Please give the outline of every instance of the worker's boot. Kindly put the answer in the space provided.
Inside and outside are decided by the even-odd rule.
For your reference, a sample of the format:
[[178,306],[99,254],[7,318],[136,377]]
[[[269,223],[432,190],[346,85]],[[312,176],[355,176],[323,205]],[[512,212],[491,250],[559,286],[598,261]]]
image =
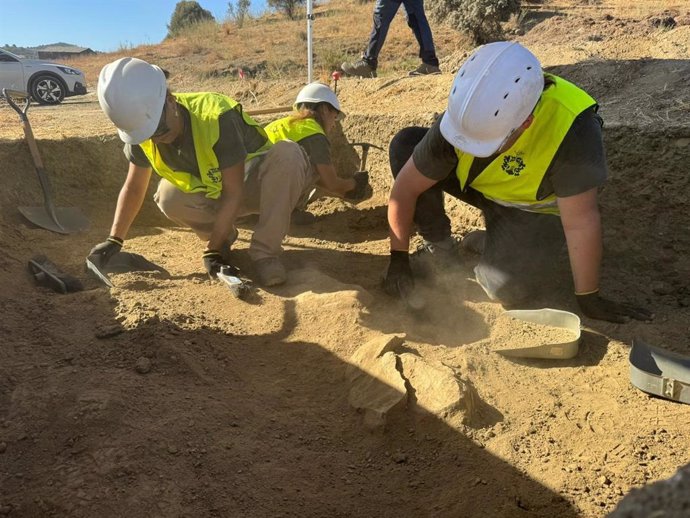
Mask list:
[[409,72],[409,76],[413,76],[434,75],[441,73],[440,69],[437,65],[433,65],[425,63],[422,63],[415,69]]
[[278,257],[268,257],[254,261],[254,265],[259,281],[262,285],[267,287],[279,285],[285,283],[287,279],[287,271]]
[[317,218],[313,213],[312,213],[302,209],[294,209],[291,215],[291,222],[299,226],[304,226],[314,224]]
[[341,69],[346,75],[355,77],[368,78],[377,78],[376,68],[372,66],[372,65],[363,58],[358,61],[350,63],[347,62],[342,64]]

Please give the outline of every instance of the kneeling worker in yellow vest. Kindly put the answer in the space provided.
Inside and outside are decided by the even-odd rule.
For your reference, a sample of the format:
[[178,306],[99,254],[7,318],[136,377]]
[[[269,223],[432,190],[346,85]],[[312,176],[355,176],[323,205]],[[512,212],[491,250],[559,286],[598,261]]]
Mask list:
[[223,265],[229,265],[228,251],[237,236],[235,221],[238,215],[259,214],[259,220],[254,229],[249,251],[260,282],[267,286],[278,285],[286,281],[286,271],[279,257],[282,251],[282,242],[289,228],[291,211],[311,192],[316,179],[309,165],[308,158],[300,146],[288,141],[272,145],[263,129],[245,113],[236,101],[223,95],[212,93],[170,93],[164,72],[156,66],[135,58],[122,58],[105,66],[100,73],[97,90],[100,107],[117,128],[129,163],[128,174],[120,193],[109,237],[90,251],[104,265],[119,250],[144,200],[153,170],[161,177],[154,199],[163,213],[172,221],[191,228],[207,246],[201,255],[209,277],[214,278]]
[[459,69],[452,85],[446,110],[430,128],[409,127],[396,134],[390,145],[391,168],[395,177],[388,206],[391,256],[383,287],[389,293],[411,299],[414,284],[408,256],[409,238],[414,221],[424,241],[424,249],[433,259],[454,259],[454,241],[443,204],[444,192],[480,209],[485,217],[486,233],[469,233],[475,243],[465,242],[463,246],[482,255],[475,269],[476,279],[490,298],[510,307],[528,306],[530,297],[554,290],[562,283],[554,266],[566,243],[576,298],[582,312],[590,318],[619,322],[632,318],[646,320],[652,316],[645,310],[608,300],[599,294],[602,233],[596,192],[608,176],[597,102],[584,91],[558,76],[543,73],[540,63],[531,52],[516,42],[496,42],[478,48]]
[[309,157],[317,177],[317,185],[327,193],[352,201],[360,201],[372,195],[368,171],[360,171],[347,179],[339,177],[332,162],[328,134],[333,131],[337,121],[342,115],[340,104],[334,92],[327,86],[321,83],[309,83],[298,93],[294,106],[297,113],[270,123],[265,128],[269,140],[274,143],[289,140],[299,143]]

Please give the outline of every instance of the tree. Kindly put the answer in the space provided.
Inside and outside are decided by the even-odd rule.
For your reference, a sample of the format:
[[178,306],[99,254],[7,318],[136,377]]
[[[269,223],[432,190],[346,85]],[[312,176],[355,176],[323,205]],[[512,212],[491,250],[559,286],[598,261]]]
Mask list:
[[228,4],[228,8],[227,13],[228,19],[235,22],[237,26],[241,28],[245,20],[249,15],[249,11],[251,0],[237,0],[233,1],[231,0]]
[[459,31],[468,34],[476,44],[483,44],[503,39],[504,34],[501,23],[507,21],[511,14],[520,12],[520,0],[433,0],[428,7],[428,13],[434,20],[445,22]]
[[290,19],[292,20],[296,19],[296,14],[297,6],[305,4],[305,0],[268,0],[268,5],[277,11],[282,12]]
[[177,36],[185,29],[195,24],[202,22],[215,20],[211,12],[201,7],[197,1],[184,0],[177,3],[174,11],[171,17],[170,23],[167,27],[168,31],[167,37],[169,38]]

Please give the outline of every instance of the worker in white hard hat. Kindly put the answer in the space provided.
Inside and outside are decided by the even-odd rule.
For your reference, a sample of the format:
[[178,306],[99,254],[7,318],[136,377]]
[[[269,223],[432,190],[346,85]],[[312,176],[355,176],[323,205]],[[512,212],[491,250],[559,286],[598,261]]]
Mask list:
[[414,281],[408,254],[410,234],[414,223],[424,240],[424,251],[435,259],[453,260],[458,257],[449,219],[444,211],[443,196],[449,194],[482,210],[487,230],[468,234],[461,246],[482,255],[475,269],[476,279],[490,298],[508,307],[523,307],[544,289],[555,288],[559,283],[554,267],[565,242],[568,254],[576,298],[582,312],[590,318],[619,322],[632,318],[645,320],[652,317],[647,311],[606,299],[599,294],[602,233],[596,192],[606,179],[607,171],[601,121],[596,101],[584,91],[560,77],[544,73],[537,58],[517,42],[497,42],[477,48],[458,70],[451,88],[447,109],[430,128],[410,127],[396,134],[390,145],[391,168],[395,178],[388,206],[391,255],[383,286],[388,293],[408,298],[414,293]]
[[317,186],[326,193],[355,202],[361,201],[372,194],[367,171],[358,171],[350,178],[339,177],[333,164],[328,136],[334,129],[337,121],[343,117],[340,104],[335,93],[325,84],[315,82],[307,85],[300,90],[294,104],[295,113],[270,123],[265,128],[269,140],[274,143],[289,140],[299,143],[307,154],[318,179]]
[[214,278],[223,266],[230,266],[229,248],[237,236],[235,221],[238,215],[260,214],[254,230],[249,250],[259,281],[266,286],[278,285],[286,281],[286,270],[280,259],[282,241],[288,230],[291,212],[312,189],[315,179],[306,155],[300,145],[287,141],[272,145],[263,129],[243,111],[241,105],[229,97],[214,93],[172,93],[168,90],[165,74],[160,68],[139,59],[127,57],[107,64],[100,73],[97,90],[100,107],[117,128],[129,163],[128,175],[120,192],[109,238],[92,249],[89,257],[104,265],[120,249],[144,200],[153,171],[161,177],[154,199],[162,212],[172,221],[191,228],[206,245],[201,255],[209,277]]

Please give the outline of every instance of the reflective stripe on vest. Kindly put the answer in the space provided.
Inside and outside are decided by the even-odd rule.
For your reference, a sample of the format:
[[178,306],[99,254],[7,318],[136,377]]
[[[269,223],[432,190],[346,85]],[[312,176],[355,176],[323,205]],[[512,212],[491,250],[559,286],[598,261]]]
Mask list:
[[[586,109],[596,105],[596,101],[585,92],[571,83],[559,77],[546,74],[547,78],[555,83],[545,89],[533,113],[534,119],[531,125],[506,152],[497,156],[471,183],[471,187],[498,204],[532,212],[559,214],[555,193],[541,200],[537,199],[538,190],[549,167],[562,142],[576,118]],[[467,186],[467,181],[474,157],[455,149],[459,161],[456,173],[463,191]]]
[[[250,117],[241,110],[241,106],[234,100],[224,95],[212,93],[188,93],[174,95],[178,103],[186,108],[190,114],[191,128],[197,164],[199,171],[200,177],[187,172],[174,170],[165,163],[155,144],[149,139],[140,145],[156,173],[170,182],[183,192],[190,193],[205,192],[207,198],[216,199],[220,196],[222,188],[222,176],[220,172],[218,160],[213,149],[219,138],[219,119],[222,114],[230,110],[235,109],[241,113],[245,123],[256,128],[259,133],[266,137],[265,131]],[[248,154],[246,161],[264,153],[272,146],[271,142],[267,139],[265,144],[256,152]]]
[[264,127],[270,141],[274,143],[284,140],[290,140],[295,142],[299,142],[307,137],[318,134],[325,135],[325,132],[317,121],[311,118],[299,119],[295,119],[295,116],[290,116],[276,120]]

